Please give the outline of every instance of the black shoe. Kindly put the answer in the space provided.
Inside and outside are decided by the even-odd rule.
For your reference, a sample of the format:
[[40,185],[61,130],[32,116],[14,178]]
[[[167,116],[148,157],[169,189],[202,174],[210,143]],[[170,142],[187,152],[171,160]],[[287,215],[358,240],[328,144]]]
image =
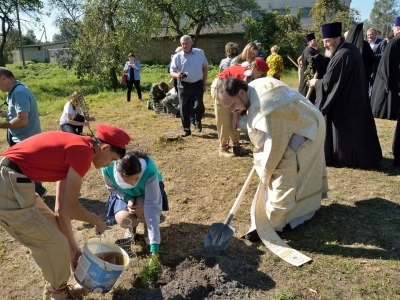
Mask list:
[[198,132],[201,132],[202,130],[202,123],[200,122],[196,122],[196,127]]
[[191,135],[191,132],[185,131],[184,131],[182,135],[181,133],[181,137],[186,137]]
[[250,232],[246,234],[245,234],[244,238],[247,240],[248,240],[253,243],[256,242],[262,241],[261,240],[256,230],[254,230]]
[[35,192],[43,199],[47,193],[47,189],[43,187],[44,186],[38,184],[37,186],[35,183]]
[[180,118],[181,116],[180,117],[180,113],[179,111],[176,115],[175,113],[175,118]]
[[241,152],[241,149],[239,145],[233,145],[232,149],[234,154],[236,155],[234,156],[240,156]]

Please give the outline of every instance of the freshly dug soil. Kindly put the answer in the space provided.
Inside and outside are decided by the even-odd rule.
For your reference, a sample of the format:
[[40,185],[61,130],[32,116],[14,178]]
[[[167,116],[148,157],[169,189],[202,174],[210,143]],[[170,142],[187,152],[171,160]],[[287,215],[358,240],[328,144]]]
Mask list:
[[251,289],[260,290],[268,289],[274,286],[273,281],[266,275],[257,271],[255,266],[243,263],[241,259],[232,255],[227,255],[224,251],[219,248],[213,247],[207,247],[185,258],[179,260],[171,267],[163,267],[163,271],[156,284],[158,288],[152,289],[134,288],[128,291],[116,291],[113,299],[121,299],[124,297],[131,299],[145,300],[170,299],[247,299]]

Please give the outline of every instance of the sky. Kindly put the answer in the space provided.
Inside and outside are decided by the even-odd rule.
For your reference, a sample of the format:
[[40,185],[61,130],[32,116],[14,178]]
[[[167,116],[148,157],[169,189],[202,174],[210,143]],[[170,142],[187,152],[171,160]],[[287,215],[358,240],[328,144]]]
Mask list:
[[[364,19],[369,19],[369,16],[372,9],[374,0],[352,0],[350,6],[359,10],[361,15],[361,21],[366,20]],[[51,41],[52,38],[54,34],[58,32],[57,28],[53,25],[54,19],[51,17],[43,16],[42,18],[43,24],[46,30],[47,40],[47,41]],[[45,38],[43,34],[43,38],[42,36],[43,32],[43,28],[33,28],[37,39],[39,39],[42,37],[42,42],[45,42]]]
[[350,7],[359,10],[361,15],[361,21],[364,21],[365,19],[369,19],[370,13],[373,7],[374,0],[351,0],[351,2]]

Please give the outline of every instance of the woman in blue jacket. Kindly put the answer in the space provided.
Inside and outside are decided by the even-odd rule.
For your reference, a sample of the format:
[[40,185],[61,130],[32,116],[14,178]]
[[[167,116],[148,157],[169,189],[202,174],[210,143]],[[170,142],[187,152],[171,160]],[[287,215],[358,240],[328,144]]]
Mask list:
[[130,102],[131,98],[131,94],[133,86],[134,85],[137,91],[139,100],[142,100],[142,97],[140,85],[140,75],[141,67],[140,62],[135,59],[135,54],[131,52],[128,56],[129,60],[125,63],[124,70],[127,74],[127,101]]
[[[125,235],[126,238],[130,237],[133,241],[136,232],[136,228],[139,222],[143,222],[144,228],[145,241],[150,247],[150,252],[155,253],[159,252],[159,245],[161,240],[159,227],[160,217],[162,210],[168,210],[168,200],[164,190],[164,185],[162,181],[162,176],[157,169],[153,161],[146,153],[136,150],[127,153],[123,158],[112,163],[108,166],[102,168],[103,177],[107,188],[110,193],[107,203],[108,211],[107,218],[116,221],[121,227],[126,228]],[[131,219],[132,228],[126,227],[126,219]]]

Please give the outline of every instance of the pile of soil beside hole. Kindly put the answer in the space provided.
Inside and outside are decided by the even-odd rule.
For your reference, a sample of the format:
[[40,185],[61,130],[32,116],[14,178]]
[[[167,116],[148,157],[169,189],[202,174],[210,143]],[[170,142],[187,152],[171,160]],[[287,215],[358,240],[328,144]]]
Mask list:
[[122,297],[129,297],[129,299],[154,300],[163,299],[247,299],[250,289],[263,290],[270,288],[274,285],[269,277],[265,274],[258,272],[255,266],[243,263],[239,257],[225,254],[220,248],[212,247],[207,247],[185,258],[178,260],[172,267],[163,267],[163,271],[155,285],[159,288],[151,289],[144,289],[134,285],[133,289],[124,292],[120,291],[115,294],[113,299],[122,299]]

